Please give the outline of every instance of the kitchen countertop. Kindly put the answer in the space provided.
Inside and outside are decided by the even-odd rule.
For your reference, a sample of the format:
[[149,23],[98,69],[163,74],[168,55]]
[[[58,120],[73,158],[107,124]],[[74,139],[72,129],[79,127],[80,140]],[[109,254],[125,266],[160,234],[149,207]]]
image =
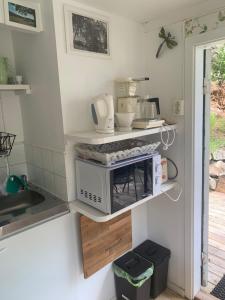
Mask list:
[[17,233],[51,220],[55,218],[63,215],[69,213],[69,209],[68,202],[66,202],[41,189],[31,185],[30,189],[39,193],[45,197],[44,201],[38,204],[26,209],[25,212],[18,215],[9,214],[5,215],[0,215],[0,240]]

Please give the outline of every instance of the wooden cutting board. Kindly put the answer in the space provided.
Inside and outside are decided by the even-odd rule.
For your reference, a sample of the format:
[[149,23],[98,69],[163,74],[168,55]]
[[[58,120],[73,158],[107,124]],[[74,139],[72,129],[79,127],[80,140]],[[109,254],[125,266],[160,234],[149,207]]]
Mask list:
[[131,214],[131,210],[107,222],[101,223],[96,222],[82,215],[80,218],[80,223],[82,244],[83,262],[84,277],[87,278],[102,268],[109,263],[113,261],[126,252],[132,248],[132,231]]

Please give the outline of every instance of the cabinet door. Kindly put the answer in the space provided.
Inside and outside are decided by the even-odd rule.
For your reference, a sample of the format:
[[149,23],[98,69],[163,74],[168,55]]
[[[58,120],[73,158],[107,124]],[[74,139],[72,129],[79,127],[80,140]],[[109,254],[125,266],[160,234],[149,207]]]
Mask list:
[[72,300],[73,292],[71,286],[72,279],[74,272],[74,231],[73,233],[74,226],[73,219],[70,214],[66,215],[8,238],[0,242],[0,298],[7,300]]

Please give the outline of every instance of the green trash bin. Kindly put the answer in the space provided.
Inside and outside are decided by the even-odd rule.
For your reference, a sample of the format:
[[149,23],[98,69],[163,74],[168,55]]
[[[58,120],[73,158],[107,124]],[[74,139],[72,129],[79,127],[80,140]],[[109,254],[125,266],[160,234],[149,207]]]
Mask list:
[[114,262],[113,267],[115,276],[116,294],[118,300],[149,300],[149,297],[151,285],[151,277],[153,273],[153,264],[131,251],[126,254]]

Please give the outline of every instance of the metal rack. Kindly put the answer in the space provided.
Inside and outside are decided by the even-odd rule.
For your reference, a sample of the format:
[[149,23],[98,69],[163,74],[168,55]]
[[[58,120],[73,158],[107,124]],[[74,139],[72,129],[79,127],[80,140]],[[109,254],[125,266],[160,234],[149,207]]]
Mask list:
[[7,157],[10,155],[16,136],[16,135],[10,133],[4,132],[0,132],[0,157]]

